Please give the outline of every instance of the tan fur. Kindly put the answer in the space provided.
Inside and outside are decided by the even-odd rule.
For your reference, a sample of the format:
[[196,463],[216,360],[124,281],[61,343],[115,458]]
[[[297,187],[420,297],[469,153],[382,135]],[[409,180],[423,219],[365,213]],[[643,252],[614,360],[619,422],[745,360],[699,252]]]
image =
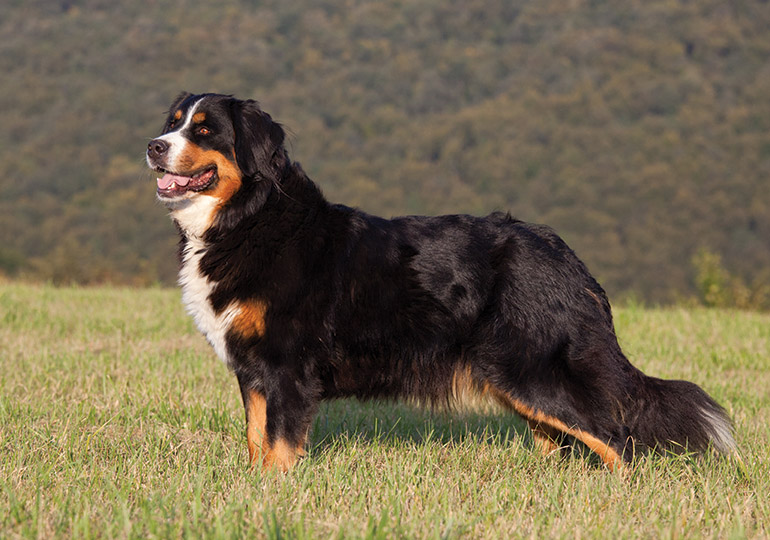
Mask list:
[[490,385],[487,383],[479,383],[472,376],[470,366],[466,366],[458,369],[453,373],[449,399],[449,404],[451,409],[469,410],[483,412],[493,412],[501,410],[500,404],[494,398],[490,391]]
[[[497,398],[504,402],[507,402],[510,407],[527,420],[537,424],[572,436],[584,443],[590,449],[599,456],[607,467],[611,470],[622,469],[622,460],[619,454],[605,442],[576,427],[569,427],[557,418],[547,415],[540,411],[534,409],[519,401],[509,397],[504,393],[497,391]],[[541,434],[546,434],[545,430],[541,433],[535,436],[539,438]]]
[[247,429],[247,441],[249,456],[249,461],[253,465],[263,452],[263,442],[266,431],[266,401],[264,396],[260,393],[254,390],[249,390],[245,397],[246,403]]
[[594,300],[600,308],[600,310],[603,306],[601,299],[598,297],[596,293],[587,288],[585,288],[585,290]]
[[265,317],[267,310],[267,304],[259,300],[251,300],[240,304],[239,313],[234,319],[232,325],[232,330],[247,338],[256,336],[259,337],[263,336],[266,328]]
[[535,446],[540,451],[542,455],[547,456],[555,453],[560,449],[556,442],[556,441],[560,433],[559,431],[551,427],[532,420],[527,419],[527,422],[532,432],[534,440]]
[[600,457],[607,467],[614,471],[622,467],[622,458],[606,443],[578,428],[568,426],[555,417],[547,415],[526,405],[522,402],[514,399],[504,392],[486,382],[480,383],[473,378],[470,367],[464,367],[455,371],[452,378],[451,399],[455,404],[463,406],[477,408],[493,401],[509,410],[513,410],[526,420],[533,433],[536,447],[544,454],[550,454],[558,450],[556,440],[561,433],[571,435],[582,442]]
[[267,442],[266,435],[267,410],[265,396],[255,390],[249,390],[246,395],[247,441],[250,465],[255,466],[261,461],[262,469],[276,468],[282,471],[288,471],[305,452],[304,447],[307,436],[294,447],[281,437],[271,444]]
[[210,196],[217,200],[217,210],[212,213],[211,220],[215,219],[217,213],[242,186],[242,172],[235,162],[215,150],[205,150],[194,144],[188,143],[187,151],[178,158],[179,169],[186,171],[200,171],[210,167],[216,166],[219,179],[213,188],[202,193],[202,195]]
[[270,468],[274,467],[284,472],[289,470],[304,453],[304,441],[296,446],[292,446],[285,439],[278,439],[266,452],[263,459],[263,468]]

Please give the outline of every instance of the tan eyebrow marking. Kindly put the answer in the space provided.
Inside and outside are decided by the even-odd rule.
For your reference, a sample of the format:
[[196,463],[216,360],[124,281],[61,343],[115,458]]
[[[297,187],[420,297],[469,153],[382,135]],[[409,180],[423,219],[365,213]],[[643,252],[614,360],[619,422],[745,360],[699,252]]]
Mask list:
[[174,117],[175,118],[173,119],[178,120],[182,117],[182,111],[183,110],[179,109],[175,112]]
[[199,112],[194,114],[192,118],[193,122],[197,124],[202,122],[205,120],[206,116],[205,112]]

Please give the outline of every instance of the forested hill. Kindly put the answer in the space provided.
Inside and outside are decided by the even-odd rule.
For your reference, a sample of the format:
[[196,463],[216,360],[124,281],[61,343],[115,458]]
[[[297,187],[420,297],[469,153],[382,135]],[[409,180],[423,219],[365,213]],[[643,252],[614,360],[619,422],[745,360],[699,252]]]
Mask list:
[[6,0],[0,8],[0,112],[0,273],[65,282],[173,282],[175,270],[175,232],[164,211],[154,200],[154,177],[144,169],[143,155],[147,140],[157,134],[170,101],[180,90],[220,92],[255,98],[291,132],[290,152],[333,200],[381,214],[511,211],[516,217],[551,224],[572,245],[612,295],[632,292],[652,301],[666,301],[693,293],[693,255],[702,249],[721,255],[725,268],[748,283],[770,282],[770,4],[765,0],[724,1],[394,0],[208,2],[203,0],[145,2]]

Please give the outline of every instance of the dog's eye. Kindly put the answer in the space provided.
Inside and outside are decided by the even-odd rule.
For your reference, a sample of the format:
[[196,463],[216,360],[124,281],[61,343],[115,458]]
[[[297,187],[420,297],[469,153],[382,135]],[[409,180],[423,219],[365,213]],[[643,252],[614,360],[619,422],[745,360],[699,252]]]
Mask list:
[[197,128],[196,133],[200,135],[208,135],[212,132],[208,128],[204,126],[201,126]]

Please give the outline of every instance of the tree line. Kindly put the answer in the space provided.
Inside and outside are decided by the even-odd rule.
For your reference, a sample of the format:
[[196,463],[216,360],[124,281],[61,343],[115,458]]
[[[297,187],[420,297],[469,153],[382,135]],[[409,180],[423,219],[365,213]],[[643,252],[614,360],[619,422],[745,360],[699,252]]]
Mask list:
[[387,216],[414,213],[487,213],[500,209],[527,220],[550,224],[565,238],[613,296],[668,302],[703,295],[703,253],[714,255],[722,272],[749,291],[753,306],[766,306],[770,267],[770,12],[766,1],[592,1],[428,0],[264,1],[113,3],[102,0],[15,2],[1,8],[0,101],[4,125],[0,137],[0,274],[65,283],[173,283],[175,274],[175,231],[154,197],[153,179],[143,164],[144,145],[160,129],[166,107],[180,90],[230,93],[256,99],[289,131],[289,152],[321,186],[330,199]]

